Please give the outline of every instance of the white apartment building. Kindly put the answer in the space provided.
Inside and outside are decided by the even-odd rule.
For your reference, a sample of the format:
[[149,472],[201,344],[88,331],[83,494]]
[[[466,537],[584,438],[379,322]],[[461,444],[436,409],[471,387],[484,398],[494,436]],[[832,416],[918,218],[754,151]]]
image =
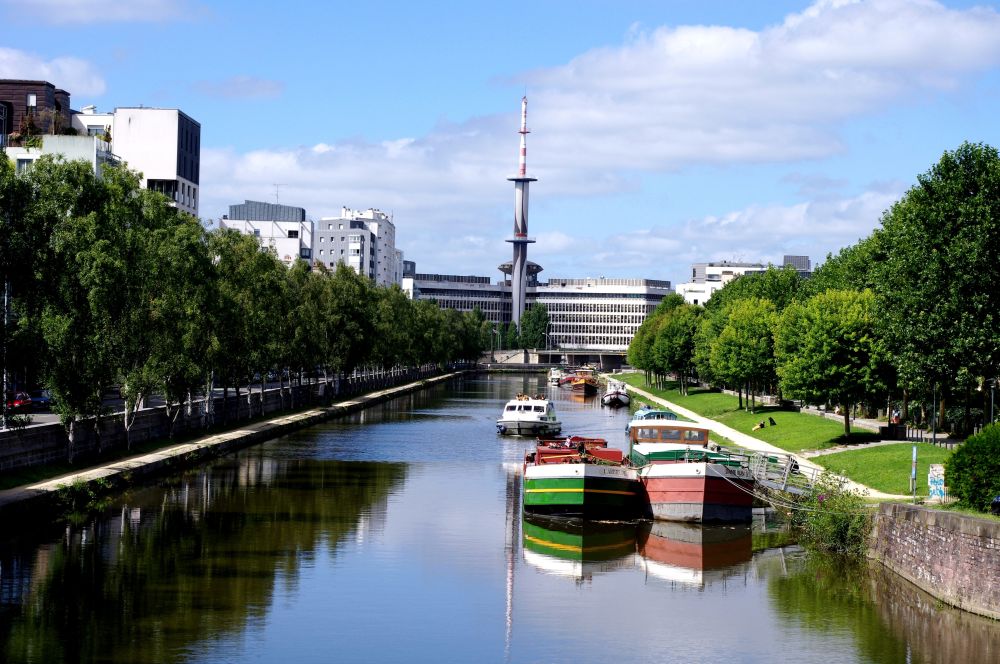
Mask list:
[[315,236],[314,260],[332,268],[339,262],[347,265],[360,274],[368,276],[379,286],[400,285],[402,280],[403,253],[395,248],[395,227],[390,215],[373,208],[363,211],[343,207],[338,217],[322,217],[318,223]]
[[[760,263],[746,263],[722,261],[720,262],[696,263],[692,265],[692,277],[690,282],[678,284],[675,289],[689,304],[704,305],[716,291],[722,288],[732,280],[745,274],[765,271],[771,266]],[[810,274],[811,264],[809,256],[785,255],[781,265],[794,267],[801,277],[806,277]]]
[[306,218],[304,208],[248,200],[243,203],[229,206],[229,214],[220,221],[220,227],[233,229],[256,238],[262,247],[272,250],[276,257],[289,267],[299,258],[311,262],[314,233],[314,223]]
[[42,147],[6,147],[7,157],[15,163],[16,171],[21,174],[36,160],[44,154],[60,154],[68,161],[83,160],[90,164],[95,173],[99,176],[106,165],[119,163],[118,157],[112,153],[110,144],[97,136],[47,135],[40,136]]
[[95,106],[87,106],[72,116],[72,124],[80,133],[95,136],[110,134],[112,150],[129,168],[142,173],[142,186],[165,194],[179,209],[198,216],[200,171],[200,124],[178,109],[120,107],[109,113],[97,113]]

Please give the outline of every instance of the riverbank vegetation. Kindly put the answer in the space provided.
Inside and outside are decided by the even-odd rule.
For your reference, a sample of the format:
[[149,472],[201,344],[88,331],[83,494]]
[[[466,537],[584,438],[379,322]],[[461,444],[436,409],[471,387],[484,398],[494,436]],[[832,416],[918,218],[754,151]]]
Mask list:
[[[7,384],[50,389],[53,406],[69,430],[71,460],[75,426],[91,417],[98,427],[108,392],[118,392],[124,401],[126,431],[142,403],[154,392],[164,397],[172,417],[177,417],[193,396],[220,387],[237,391],[251,384],[278,382],[282,389],[309,374],[332,384],[360,368],[417,367],[479,358],[485,336],[484,316],[440,309],[434,302],[413,302],[397,287],[381,288],[341,264],[332,272],[297,259],[287,267],[270,248],[261,248],[255,237],[224,229],[207,230],[200,221],[173,208],[163,195],[141,188],[138,175],[122,167],[104,166],[99,178],[86,163],[44,156],[23,173],[15,173],[9,160],[0,159],[0,281],[5,292],[0,341]],[[209,407],[204,426],[211,426],[212,413]]]
[[644,322],[629,347],[628,362],[645,372],[648,385],[658,385],[668,376],[678,377],[684,395],[694,383],[737,391],[738,407],[756,414],[764,394],[780,403],[798,402],[841,409],[844,435],[851,436],[852,412],[965,437],[992,421],[1000,363],[1000,336],[995,317],[1000,308],[1000,247],[994,239],[1000,235],[1000,156],[994,147],[967,143],[944,155],[882,217],[880,226],[869,236],[831,256],[805,280],[792,267],[774,268],[735,279],[716,292],[704,306],[689,305],[679,296],[668,296]]
[[[759,407],[752,413],[743,408],[737,396],[710,389],[689,387],[683,396],[675,381],[664,381],[661,387],[646,386],[643,374],[622,374],[621,379],[628,383],[647,390],[653,394],[703,416],[717,421],[739,431],[750,433],[757,438],[792,453],[830,448],[847,442],[856,443],[874,439],[874,434],[856,433],[849,439],[844,437],[842,426],[834,420],[776,407]],[[768,423],[765,427],[752,431],[761,421]]]

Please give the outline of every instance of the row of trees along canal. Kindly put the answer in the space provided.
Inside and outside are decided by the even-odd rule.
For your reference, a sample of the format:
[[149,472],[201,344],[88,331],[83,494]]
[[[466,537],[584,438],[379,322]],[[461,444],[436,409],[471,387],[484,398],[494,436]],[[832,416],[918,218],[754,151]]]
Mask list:
[[670,373],[680,377],[683,391],[689,378],[738,390],[749,406],[761,392],[815,404],[839,405],[843,409],[845,432],[850,433],[849,411],[856,404],[869,413],[897,403],[902,420],[925,426],[936,407],[937,427],[961,436],[992,419],[993,391],[1000,369],[1000,158],[995,147],[966,143],[946,154],[882,216],[880,226],[869,236],[829,257],[809,279],[802,280],[791,267],[742,276],[715,293],[704,307],[688,305],[677,295],[666,298],[641,326],[629,347],[628,360],[655,382]]
[[[165,399],[172,422],[197,395],[208,393],[214,385],[237,390],[276,371],[284,395],[286,372],[301,383],[305,372],[331,382],[360,368],[418,367],[477,358],[482,350],[482,317],[440,309],[432,302],[413,302],[396,286],[381,289],[342,264],[333,272],[298,261],[289,269],[252,237],[230,230],[207,230],[197,219],[174,209],[163,195],[141,188],[137,174],[120,167],[105,167],[98,178],[87,164],[43,156],[23,174],[16,174],[7,158],[0,158],[0,270],[4,286],[2,343],[4,383],[46,386],[69,434],[71,458],[74,429],[89,417],[98,423],[105,410],[103,394],[118,385],[124,398],[126,430],[145,399],[154,391]],[[204,426],[212,424],[211,399],[207,399]]]

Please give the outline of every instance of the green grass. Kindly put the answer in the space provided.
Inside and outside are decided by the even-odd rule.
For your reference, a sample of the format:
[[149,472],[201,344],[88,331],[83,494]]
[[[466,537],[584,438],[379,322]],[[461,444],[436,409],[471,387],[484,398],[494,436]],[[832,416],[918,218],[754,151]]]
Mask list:
[[[882,492],[905,495],[910,494],[909,479],[911,474],[912,450],[914,443],[903,442],[896,444],[851,450],[815,457],[811,460],[831,471]],[[925,443],[917,443],[917,496],[924,496],[928,494],[927,476],[930,464],[942,464],[950,455],[952,451]]]
[[[640,372],[620,376],[625,382],[646,390],[664,399],[792,453],[808,450],[820,450],[840,445],[870,442],[879,439],[876,435],[866,431],[852,431],[851,436],[845,436],[841,421],[769,406],[757,407],[755,414],[740,409],[738,397],[719,392],[692,388],[686,396],[680,394],[676,387],[661,389],[646,387],[644,377]],[[776,424],[754,431],[754,427],[761,421],[768,422],[772,417]]]

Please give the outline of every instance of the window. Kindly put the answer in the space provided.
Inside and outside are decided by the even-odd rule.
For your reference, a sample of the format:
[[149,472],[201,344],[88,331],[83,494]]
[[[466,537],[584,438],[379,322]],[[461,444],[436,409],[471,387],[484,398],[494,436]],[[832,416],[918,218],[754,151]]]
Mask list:
[[339,224],[339,230],[343,230],[344,229],[344,225],[343,224]]
[[36,94],[29,93],[27,96],[26,106],[27,106],[29,110],[33,110],[37,105],[37,99]]
[[307,248],[301,248],[300,251],[300,257],[304,259],[308,259],[311,258],[311,249]]
[[287,236],[290,239],[297,239],[299,236],[299,231],[297,230],[289,230]]
[[17,159],[16,164],[16,172],[20,174],[25,172],[32,165],[33,159]]
[[255,237],[260,237],[261,233],[260,234],[260,229],[253,229],[253,233]]

